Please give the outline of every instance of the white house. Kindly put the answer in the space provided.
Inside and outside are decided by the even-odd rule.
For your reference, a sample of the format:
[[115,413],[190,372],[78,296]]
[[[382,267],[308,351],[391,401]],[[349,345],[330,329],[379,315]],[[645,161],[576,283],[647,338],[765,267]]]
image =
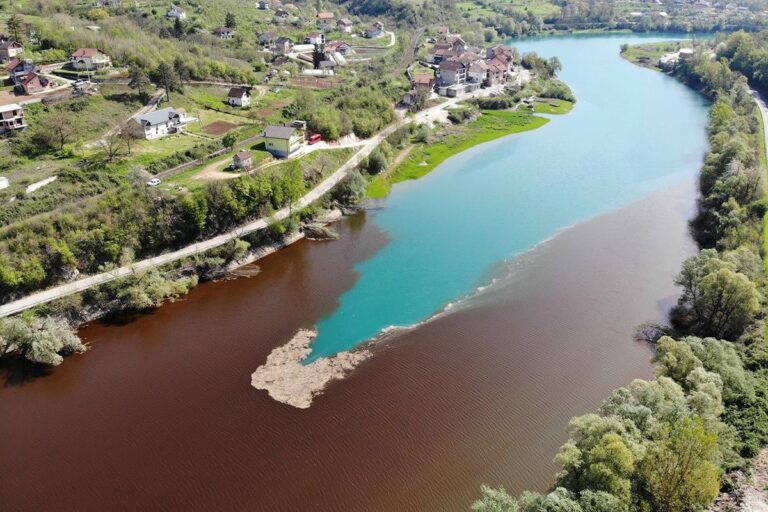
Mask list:
[[228,95],[227,103],[231,106],[236,106],[245,107],[250,105],[250,94],[247,88],[231,88]]
[[95,48],[79,48],[70,55],[69,61],[72,68],[76,70],[95,70],[110,67],[111,65],[111,58],[100,50]]
[[185,10],[176,5],[172,5],[171,9],[167,12],[166,16],[169,18],[177,18],[181,20],[186,19],[187,15]]
[[19,104],[11,104],[0,107],[0,133],[4,133],[15,130],[20,130],[27,127],[23,109]]
[[149,140],[159,138],[169,134],[183,132],[187,124],[196,119],[187,117],[186,113],[184,109],[175,109],[170,107],[134,117],[137,135],[141,136]]
[[17,57],[23,52],[23,46],[16,41],[0,38],[0,61],[10,61],[12,58]]
[[325,34],[321,32],[312,32],[307,35],[305,39],[305,43],[314,45],[325,44]]

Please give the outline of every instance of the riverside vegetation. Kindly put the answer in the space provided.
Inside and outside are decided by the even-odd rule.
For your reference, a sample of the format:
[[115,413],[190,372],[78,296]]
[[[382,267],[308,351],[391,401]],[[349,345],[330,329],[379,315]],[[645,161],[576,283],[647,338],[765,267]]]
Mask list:
[[751,35],[739,33],[700,47],[693,61],[680,63],[673,74],[714,99],[709,122],[710,147],[700,176],[701,203],[693,227],[702,252],[686,261],[675,281],[684,290],[671,315],[671,326],[640,326],[637,337],[656,343],[656,378],[651,381],[637,380],[613,393],[595,413],[571,419],[568,429],[570,440],[560,449],[555,461],[562,467],[549,494],[526,492],[514,499],[501,488],[482,487],[482,497],[472,505],[472,510],[486,512],[602,512],[631,511],[689,512],[706,509],[721,491],[732,488],[732,471],[749,467],[750,460],[768,441],[768,351],[764,321],[765,300],[764,227],[768,203],[765,197],[765,152],[760,115],[750,93],[748,82],[762,89],[760,69],[768,50],[765,34]]

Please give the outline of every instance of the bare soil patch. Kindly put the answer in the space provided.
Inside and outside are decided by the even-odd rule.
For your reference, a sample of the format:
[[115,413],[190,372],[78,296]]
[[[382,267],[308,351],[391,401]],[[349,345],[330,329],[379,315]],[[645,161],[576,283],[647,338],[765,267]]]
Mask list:
[[229,122],[219,120],[221,121],[216,121],[207,125],[202,128],[202,131],[209,134],[218,136],[219,135],[223,135],[232,130],[238,127],[238,125],[234,123]]
[[298,87],[303,87],[323,89],[331,89],[336,87],[344,81],[340,78],[336,77],[322,77],[300,76],[292,79],[293,84]]

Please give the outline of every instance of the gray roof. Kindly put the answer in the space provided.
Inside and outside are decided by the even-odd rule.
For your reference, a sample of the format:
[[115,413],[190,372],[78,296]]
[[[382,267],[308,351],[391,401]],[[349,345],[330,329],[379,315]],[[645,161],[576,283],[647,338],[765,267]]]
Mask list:
[[139,123],[150,126],[164,123],[178,115],[178,112],[173,108],[170,107],[138,116],[135,118]]
[[296,130],[295,128],[287,126],[268,126],[265,128],[264,135],[265,137],[283,139],[289,139],[295,134]]

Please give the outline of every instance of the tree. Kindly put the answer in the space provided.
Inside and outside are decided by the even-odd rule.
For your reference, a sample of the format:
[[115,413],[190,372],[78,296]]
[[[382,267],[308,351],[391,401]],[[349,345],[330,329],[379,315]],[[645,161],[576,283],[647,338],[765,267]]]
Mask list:
[[112,162],[119,153],[121,147],[124,142],[120,130],[116,130],[110,132],[99,141],[99,147],[103,150],[108,161]]
[[54,319],[50,317],[41,318],[23,315],[0,320],[0,356],[12,352],[16,352],[27,360],[37,363],[53,365],[59,365],[63,360],[63,355],[85,352],[86,348],[82,341],[74,333],[64,321]]
[[228,132],[222,139],[222,143],[223,147],[228,148],[234,148],[234,147],[238,140],[237,134],[233,132]]
[[226,28],[235,29],[236,27],[236,18],[234,14],[230,12],[227,12],[225,16],[225,26]]
[[378,148],[376,148],[367,159],[367,164],[366,169],[369,174],[374,175],[378,174],[386,169],[388,164],[386,155]]
[[184,26],[184,24],[181,19],[177,17],[174,21],[173,34],[177,39],[181,39],[184,35],[185,31]]
[[130,121],[120,129],[117,133],[119,138],[126,147],[128,155],[131,155],[132,145],[138,139],[130,124],[132,122]]
[[175,70],[171,66],[164,62],[159,64],[154,73],[156,82],[163,87],[166,93],[166,99],[170,101],[170,91],[181,91],[182,88],[179,77]]
[[295,163],[286,174],[284,181],[285,198],[287,198],[289,207],[289,214],[293,213],[292,212],[293,203],[301,198],[306,188],[305,184],[303,171],[298,163]]
[[579,501],[582,508],[583,512],[622,512],[627,510],[626,505],[617,497],[605,492],[587,490],[582,492]]
[[49,113],[45,120],[45,133],[50,145],[55,147],[57,146],[60,151],[64,149],[65,145],[73,140],[81,131],[81,127],[80,120],[70,112],[59,109],[55,109]]
[[412,102],[412,105],[408,108],[412,112],[417,112],[423,110],[427,106],[429,99],[430,95],[429,91],[420,89],[417,90]]
[[725,260],[714,250],[704,250],[696,256],[690,258],[684,262],[682,270],[676,279],[676,284],[682,286],[684,290],[674,315],[676,322],[690,328],[697,335],[732,339],[739,336],[759,311],[760,303],[760,294],[757,287],[745,274],[741,273],[734,262]]
[[517,512],[519,508],[515,499],[508,494],[503,487],[496,489],[486,485],[481,485],[481,498],[474,502],[471,507],[472,512]]
[[173,66],[174,70],[178,76],[181,81],[189,80],[191,76],[190,70],[183,59],[181,57],[177,56],[174,60]]
[[151,84],[150,80],[146,74],[143,69],[137,66],[132,66],[129,73],[130,80],[129,85],[132,89],[136,89],[143,100],[145,98],[146,90]]
[[548,64],[549,64],[550,76],[554,76],[562,70],[562,65],[558,57],[554,56],[549,59]]
[[718,464],[720,455],[716,435],[705,430],[701,419],[686,418],[681,421],[664,429],[659,439],[649,447],[646,457],[640,467],[640,476],[654,510],[658,512],[694,512],[704,509],[718,495],[720,471]]
[[12,14],[6,22],[7,29],[15,41],[21,42],[22,37],[21,37],[23,26],[23,21],[21,17],[17,14]]

